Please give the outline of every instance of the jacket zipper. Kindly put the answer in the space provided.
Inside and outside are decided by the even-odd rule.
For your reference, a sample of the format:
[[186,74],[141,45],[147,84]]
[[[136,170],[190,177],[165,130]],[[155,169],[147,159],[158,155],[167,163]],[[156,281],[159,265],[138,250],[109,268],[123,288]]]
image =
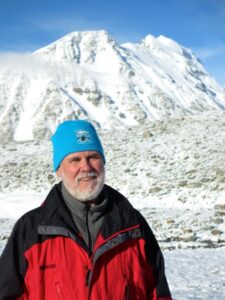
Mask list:
[[88,239],[88,245],[87,245],[90,250],[92,250],[93,246],[93,241],[90,230],[89,221],[89,214],[90,206],[88,205],[86,205],[86,224]]
[[[112,238],[110,238],[105,242],[107,243],[102,245],[103,251],[101,251],[101,246],[97,249],[95,251],[92,255],[91,260],[92,267],[87,274],[86,280],[87,286],[89,286],[90,287],[93,271],[96,263],[99,257],[106,252],[110,251],[111,250],[115,247],[124,242],[125,240],[135,238],[139,238],[141,234],[139,226],[135,226],[135,227],[125,230],[120,233],[118,231],[117,235]],[[129,233],[127,232],[132,232],[134,233],[130,235],[123,241],[121,241],[117,242],[116,240],[119,235]],[[106,248],[105,245],[108,244],[108,245]]]

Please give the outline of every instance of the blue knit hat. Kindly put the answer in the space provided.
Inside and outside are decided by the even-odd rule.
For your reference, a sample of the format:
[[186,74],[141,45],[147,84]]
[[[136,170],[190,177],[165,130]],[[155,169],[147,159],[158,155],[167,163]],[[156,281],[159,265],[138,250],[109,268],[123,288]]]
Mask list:
[[63,159],[68,155],[72,153],[86,151],[96,151],[100,153],[105,164],[105,158],[103,148],[99,138],[95,129],[91,123],[87,121],[83,120],[69,120],[65,121],[59,125],[51,139],[53,144],[53,157],[54,171],[56,171],[60,165]]

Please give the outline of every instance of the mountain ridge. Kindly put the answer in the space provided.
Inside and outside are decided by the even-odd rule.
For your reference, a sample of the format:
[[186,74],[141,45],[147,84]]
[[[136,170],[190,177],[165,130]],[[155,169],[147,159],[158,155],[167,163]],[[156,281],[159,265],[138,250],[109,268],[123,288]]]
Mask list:
[[59,122],[66,119],[88,119],[99,127],[104,129],[133,126],[147,122],[166,119],[210,111],[223,111],[225,107],[225,91],[207,72],[199,60],[191,50],[162,35],[156,38],[149,34],[138,44],[128,43],[118,44],[105,30],[95,31],[73,32],[52,43],[51,44],[23,57],[4,67],[0,72],[0,87],[2,91],[0,98],[0,137],[2,141],[42,139],[50,136]]

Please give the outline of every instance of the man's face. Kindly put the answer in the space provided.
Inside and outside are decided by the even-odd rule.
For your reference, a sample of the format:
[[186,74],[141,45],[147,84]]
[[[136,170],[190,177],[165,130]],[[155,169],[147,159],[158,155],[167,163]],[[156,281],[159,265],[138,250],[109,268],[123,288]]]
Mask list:
[[78,200],[85,202],[92,201],[96,199],[100,193],[102,189],[104,184],[105,174],[104,165],[102,157],[98,152],[94,151],[84,151],[70,154],[64,158],[59,167],[56,173],[62,180],[65,186],[71,195]]

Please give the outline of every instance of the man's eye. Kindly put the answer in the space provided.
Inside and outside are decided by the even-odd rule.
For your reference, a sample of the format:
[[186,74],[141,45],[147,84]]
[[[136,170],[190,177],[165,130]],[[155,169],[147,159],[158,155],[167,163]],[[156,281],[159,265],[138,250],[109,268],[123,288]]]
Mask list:
[[79,162],[79,159],[78,158],[74,158],[69,161],[71,162]]
[[96,155],[92,155],[94,156],[89,157],[89,159],[99,159],[100,157]]

